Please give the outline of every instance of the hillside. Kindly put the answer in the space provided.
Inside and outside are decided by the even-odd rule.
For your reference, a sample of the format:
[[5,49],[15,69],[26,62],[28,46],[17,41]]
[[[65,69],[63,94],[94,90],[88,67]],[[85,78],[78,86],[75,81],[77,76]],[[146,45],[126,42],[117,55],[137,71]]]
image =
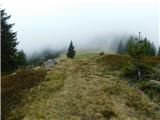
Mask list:
[[[157,101],[159,102],[160,98],[156,101],[148,97],[148,95],[144,93],[136,86],[131,85],[128,81],[121,78],[120,76],[120,72],[116,67],[121,67],[122,63],[130,58],[124,56],[122,57],[110,55],[98,55],[94,54],[90,55],[86,54],[80,54],[76,59],[72,60],[63,57],[59,59],[59,63],[53,69],[49,70],[42,70],[45,68],[36,69],[33,71],[39,71],[34,74],[35,79],[31,77],[25,78],[31,80],[36,80],[36,78],[42,79],[26,89],[21,89],[20,93],[21,99],[10,111],[4,112],[4,119],[8,120],[12,120],[14,119],[19,120],[23,119],[24,120],[160,120],[160,108]],[[8,84],[3,82],[6,76],[2,77],[2,93],[8,94],[9,90],[5,91]],[[15,75],[13,75],[12,78],[6,78],[9,79],[13,79]],[[2,105],[4,102],[2,97],[2,99]],[[24,75],[20,77],[23,79]],[[41,72],[41,74],[37,73]],[[2,106],[4,108],[6,107]]]

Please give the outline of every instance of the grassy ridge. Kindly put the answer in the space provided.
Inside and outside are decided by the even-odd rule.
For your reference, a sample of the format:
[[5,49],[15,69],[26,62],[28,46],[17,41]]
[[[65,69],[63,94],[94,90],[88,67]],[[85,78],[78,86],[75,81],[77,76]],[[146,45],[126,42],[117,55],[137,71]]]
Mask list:
[[[37,120],[41,119],[46,120],[81,120],[103,120],[107,119],[122,120],[159,120],[160,118],[159,106],[156,103],[156,101],[153,102],[151,98],[139,89],[139,88],[143,86],[131,86],[130,83],[119,76],[121,67],[127,62],[130,62],[130,58],[128,56],[106,55],[100,55],[92,54],[87,53],[87,54],[78,54],[75,60],[67,59],[63,57],[57,66],[49,71],[43,76],[38,77],[45,78],[42,82],[32,87],[29,91],[25,92],[21,101],[15,108],[11,110],[6,119],[30,119]],[[151,61],[155,60],[153,65],[157,65],[159,58],[153,58]]]

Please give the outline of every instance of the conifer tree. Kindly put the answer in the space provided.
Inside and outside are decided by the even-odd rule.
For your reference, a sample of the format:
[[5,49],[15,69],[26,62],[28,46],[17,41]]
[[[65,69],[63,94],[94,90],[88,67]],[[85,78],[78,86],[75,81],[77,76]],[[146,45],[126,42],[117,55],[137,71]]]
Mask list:
[[5,14],[5,10],[1,10],[1,69],[2,67],[1,71],[4,72],[6,72],[11,71],[15,69],[19,66],[21,62],[19,62],[20,58],[22,60],[21,56],[22,57],[24,58],[24,53],[20,52],[19,53],[16,47],[18,44],[16,36],[16,32],[14,32],[13,33],[12,28],[14,24],[9,24],[8,21],[9,20],[11,16],[10,15],[8,16],[6,12]]
[[23,50],[21,50],[16,53],[16,57],[15,60],[16,58],[15,64],[16,62],[17,66],[26,65],[27,61],[26,60],[26,56]]
[[12,70],[16,67],[15,62],[16,51],[17,52],[16,46],[18,43],[16,37],[16,32],[13,32],[11,29],[14,24],[11,24],[7,23],[7,20],[12,16],[8,16],[3,9],[2,11],[1,9],[1,58],[2,72]]
[[71,41],[69,46],[67,54],[66,54],[68,58],[69,58],[73,59],[75,57],[76,51],[74,49],[73,42]]

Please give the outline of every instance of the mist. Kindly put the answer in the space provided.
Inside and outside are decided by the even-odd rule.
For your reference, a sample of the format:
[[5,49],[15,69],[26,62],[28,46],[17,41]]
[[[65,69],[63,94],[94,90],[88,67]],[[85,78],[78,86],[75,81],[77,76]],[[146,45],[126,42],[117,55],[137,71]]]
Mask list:
[[72,40],[76,50],[94,50],[105,51],[109,53],[113,53],[116,46],[114,42],[131,35],[138,35],[138,32],[142,32],[142,38],[146,37],[156,45],[157,48],[160,44],[159,39],[159,30],[158,7],[157,3],[150,0],[136,0],[128,2],[127,0],[121,0],[118,2],[114,0],[108,0],[107,2],[103,0],[93,0],[95,1],[88,0],[84,1],[84,0],[76,2],[72,0],[64,1],[65,0],[60,1],[52,0],[54,1],[44,0],[40,1],[36,0],[34,2],[30,0],[28,1],[20,0],[22,1],[15,0],[11,1],[7,0],[2,0],[2,8],[6,9],[7,13],[12,15],[10,23],[15,23],[13,30],[17,32],[17,38],[19,42],[18,49],[23,49],[28,55],[46,48],[56,50],[54,51],[67,49],[70,41]]

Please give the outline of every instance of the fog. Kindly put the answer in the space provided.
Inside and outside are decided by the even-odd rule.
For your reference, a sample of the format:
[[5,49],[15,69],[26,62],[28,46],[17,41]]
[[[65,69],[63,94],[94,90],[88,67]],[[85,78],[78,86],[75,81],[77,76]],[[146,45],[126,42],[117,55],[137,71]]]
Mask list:
[[157,47],[160,45],[159,38],[159,20],[158,3],[150,0],[93,0],[40,0],[42,1],[37,0],[31,1],[33,0],[2,0],[1,7],[7,10],[5,11],[12,16],[9,22],[11,23],[15,23],[13,30],[17,32],[17,38],[19,42],[18,48],[24,50],[28,54],[45,48],[60,49],[66,49],[68,46],[70,41],[72,40],[74,44],[76,49],[80,50],[87,49],[97,49],[112,52],[110,48],[116,47],[113,42],[120,37],[124,37],[130,35],[138,35],[138,32],[142,32],[141,37],[147,37],[151,41],[155,43]]

